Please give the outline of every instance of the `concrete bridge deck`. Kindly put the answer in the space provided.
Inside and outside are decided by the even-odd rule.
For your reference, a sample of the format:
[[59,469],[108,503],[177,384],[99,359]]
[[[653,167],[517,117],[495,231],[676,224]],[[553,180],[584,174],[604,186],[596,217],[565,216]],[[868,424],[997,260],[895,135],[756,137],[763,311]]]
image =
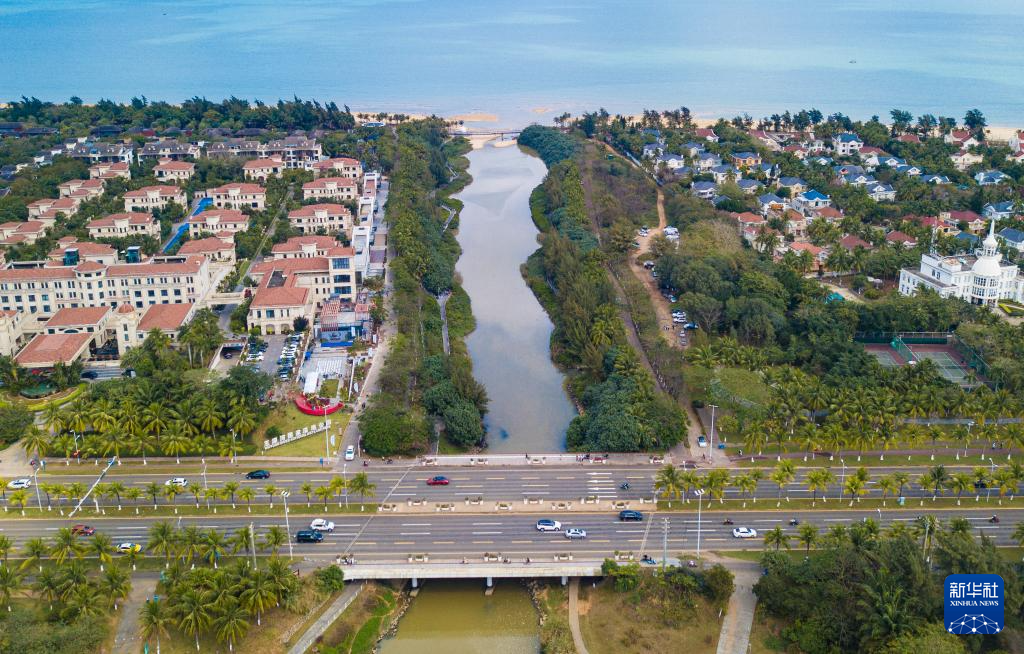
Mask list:
[[429,559],[422,561],[387,563],[359,563],[344,566],[345,580],[408,579],[414,588],[418,587],[420,581],[430,579],[483,579],[489,588],[493,583],[493,579],[514,578],[561,578],[563,585],[572,577],[589,576],[601,576],[602,561],[596,560],[581,561],[569,560],[555,561],[553,557],[533,558],[529,564],[521,558],[511,563],[495,562],[481,562],[477,556],[474,561],[463,563],[459,560],[446,560],[434,562]]

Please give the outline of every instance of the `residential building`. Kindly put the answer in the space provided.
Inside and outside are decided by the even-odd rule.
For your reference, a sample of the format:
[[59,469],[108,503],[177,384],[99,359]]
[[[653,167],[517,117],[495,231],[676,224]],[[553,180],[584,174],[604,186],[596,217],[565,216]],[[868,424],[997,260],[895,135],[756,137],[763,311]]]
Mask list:
[[24,330],[25,314],[15,310],[0,311],[0,355],[12,357],[21,349],[28,340]]
[[744,151],[730,154],[730,158],[734,166],[741,169],[756,166],[761,163],[761,156],[754,152]]
[[979,145],[982,143],[970,130],[952,130],[943,136],[943,140],[949,144],[956,145],[964,149]]
[[877,182],[873,182],[866,185],[866,189],[870,197],[877,202],[888,201],[895,201],[896,197],[896,191],[891,185]]
[[236,156],[251,159],[261,158],[266,156],[266,146],[259,141],[239,138],[211,143],[206,147],[206,153],[208,157],[223,157]]
[[314,139],[307,138],[303,136],[290,136],[285,138],[268,142],[265,148],[266,157],[280,157],[284,162],[287,168],[309,169],[323,158],[322,146]]
[[363,177],[363,167],[360,161],[356,159],[347,157],[339,157],[322,160],[312,164],[311,168],[317,176],[349,177],[359,179]]
[[349,209],[343,205],[326,203],[320,204],[307,205],[288,213],[288,219],[292,227],[302,234],[316,234],[320,233],[329,235],[351,230],[353,217]]
[[929,253],[922,255],[919,268],[901,270],[899,289],[903,295],[913,295],[921,287],[931,289],[943,297],[954,297],[979,305],[994,307],[999,300],[1024,301],[1024,279],[1016,265],[1003,261],[998,249],[998,243],[995,233],[995,220],[991,220],[988,237],[974,256],[941,256]]
[[786,200],[774,194],[763,194],[757,197],[761,213],[766,216],[770,214],[781,215],[784,211],[790,207],[790,203]]
[[146,143],[138,152],[138,157],[140,161],[146,159],[157,159],[161,160],[166,159],[177,161],[192,158],[198,158],[201,154],[201,150],[198,145],[190,143],[184,143],[173,140],[159,140]]
[[98,163],[89,167],[89,174],[91,179],[99,179],[104,180],[116,178],[131,179],[130,165],[124,162],[108,163]]
[[63,238],[58,241],[57,247],[48,253],[48,260],[59,265],[69,265],[73,266],[86,261],[107,265],[114,265],[117,261],[117,251],[110,245],[88,241],[78,241],[77,237],[69,236]]
[[905,247],[910,248],[916,247],[918,243],[917,239],[903,232],[896,230],[894,230],[887,233],[885,238],[888,243],[899,244]]
[[1000,240],[1006,245],[1014,249],[1019,253],[1024,253],[1024,231],[1013,228],[1004,228],[997,235]]
[[309,235],[289,238],[283,243],[275,244],[272,248],[271,258],[276,259],[327,257],[328,253],[341,245],[334,237],[323,235]]
[[139,210],[144,211],[151,211],[157,209],[165,209],[167,205],[173,202],[186,209],[188,208],[188,200],[184,191],[176,186],[157,185],[143,187],[139,189],[126,192],[124,196],[125,211]]
[[752,195],[756,194],[763,189],[763,184],[757,180],[749,179],[741,179],[737,181],[737,186],[746,194]]
[[252,180],[262,183],[273,177],[281,178],[286,167],[285,162],[279,157],[272,158],[263,158],[246,161],[243,167],[244,173],[246,179]]
[[1011,178],[1002,172],[997,170],[989,170],[977,173],[974,177],[975,181],[981,186],[995,185],[1012,181]]
[[842,133],[832,136],[832,147],[837,156],[851,156],[858,153],[865,143],[855,134],[851,133]]
[[841,238],[838,245],[850,252],[854,252],[858,249],[871,250],[874,246],[855,235],[849,234]]
[[129,146],[117,143],[105,143],[84,141],[73,143],[66,153],[68,157],[84,160],[90,165],[100,163],[119,163],[131,164],[134,160],[134,150]]
[[814,189],[811,189],[800,194],[794,198],[793,203],[794,208],[805,214],[809,214],[814,210],[823,207],[831,206],[831,201],[830,196],[824,194]]
[[31,220],[22,222],[18,221],[13,221],[0,224],[0,245],[32,244],[44,236],[49,227],[43,221]]
[[940,212],[939,217],[955,225],[962,223],[966,225],[966,230],[977,234],[983,232],[987,226],[987,222],[982,216],[971,210],[952,210],[947,212]]
[[920,178],[923,182],[936,185],[948,184],[951,182],[947,176],[935,174],[923,174]]
[[971,166],[982,163],[984,160],[982,156],[964,149],[963,149],[949,156],[956,169],[962,171],[966,170]]
[[824,268],[828,253],[824,248],[819,247],[807,242],[794,242],[788,245],[788,249],[799,255],[804,252],[808,252],[812,258],[811,270],[814,271]]
[[112,214],[91,221],[86,225],[90,238],[122,238],[132,236],[147,236],[159,239],[161,234],[160,224],[150,212],[129,212]]
[[153,169],[154,176],[161,182],[178,183],[185,183],[193,177],[195,170],[195,164],[185,161],[180,161],[169,159],[162,159]]
[[236,259],[233,238],[224,238],[217,236],[210,236],[204,238],[189,240],[182,244],[178,251],[178,256],[199,255],[205,256],[212,262],[233,264]]
[[235,209],[250,208],[261,212],[266,206],[266,190],[258,184],[232,182],[206,191],[206,196],[212,200],[215,207],[222,209]]
[[43,198],[32,202],[27,205],[28,213],[29,218],[42,218],[51,220],[55,219],[58,213],[63,214],[68,217],[73,216],[77,211],[82,200],[78,197],[64,197],[60,198]]
[[686,165],[686,161],[684,156],[680,154],[675,154],[668,153],[660,155],[656,159],[656,166],[659,168],[663,166],[670,170],[675,170]]
[[808,189],[807,183],[799,177],[781,177],[777,184],[779,189],[788,189],[789,193],[789,197],[795,197]]
[[983,208],[982,214],[986,218],[990,219],[994,218],[998,220],[1010,219],[1019,213],[1015,210],[1016,202],[1011,200],[986,204]]
[[220,210],[214,209],[209,209],[186,219],[189,227],[189,238],[196,238],[205,233],[213,234],[218,236],[225,235],[231,235],[248,229],[250,219],[240,211],[231,209]]
[[358,184],[356,179],[342,177],[323,177],[310,182],[303,184],[303,200],[332,198],[343,201],[354,200],[358,197]]
[[703,139],[715,143],[719,143],[719,138],[712,128],[697,128],[695,131],[696,138]]
[[720,157],[713,153],[703,152],[698,154],[694,162],[694,168],[700,171],[705,172],[713,169],[722,165],[722,161]]
[[82,201],[102,196],[104,192],[104,182],[99,179],[91,179],[87,180],[73,179],[62,183],[58,185],[59,196],[63,198],[70,197],[78,198]]
[[714,197],[716,193],[716,186],[713,182],[700,181],[692,183],[691,191],[695,197],[703,199],[710,199]]

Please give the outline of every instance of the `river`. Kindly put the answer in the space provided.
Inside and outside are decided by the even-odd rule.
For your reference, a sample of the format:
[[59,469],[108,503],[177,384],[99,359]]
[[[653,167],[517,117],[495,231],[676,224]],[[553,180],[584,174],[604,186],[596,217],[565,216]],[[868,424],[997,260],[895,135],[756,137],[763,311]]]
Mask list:
[[529,195],[547,173],[540,159],[526,154],[517,147],[494,147],[489,145],[468,154],[473,181],[458,197],[465,205],[460,215],[458,239],[463,251],[456,268],[471,299],[477,329],[465,340],[473,362],[475,377],[486,386],[490,400],[487,418],[489,452],[495,453],[564,451],[565,431],[576,411],[562,388],[563,378],[550,359],[551,321],[521,276],[520,267],[538,247],[537,232],[530,216]]
[[497,581],[492,596],[484,596],[482,580],[468,581],[431,581],[425,585],[401,620],[395,637],[382,642],[380,654],[424,654],[428,653],[461,654],[537,654],[540,648],[538,617],[525,588],[513,581]]

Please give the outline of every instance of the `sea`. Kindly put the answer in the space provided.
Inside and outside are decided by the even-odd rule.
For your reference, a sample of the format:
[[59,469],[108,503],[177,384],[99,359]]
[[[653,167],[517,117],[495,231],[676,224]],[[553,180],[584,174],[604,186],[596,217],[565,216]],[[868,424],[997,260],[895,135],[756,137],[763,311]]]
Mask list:
[[136,96],[177,103],[192,96],[258,98],[268,102],[295,96],[336,102],[357,109],[445,115],[477,113],[496,114],[498,127],[548,122],[557,114],[604,108],[613,114],[686,107],[697,117],[761,116],[813,107],[858,118],[887,117],[891,108],[962,118],[967,109],[980,108],[993,126],[1024,125],[1024,2],[1017,0],[429,0],[0,0],[0,102],[26,96],[61,102],[75,95],[90,103],[102,98],[124,101]]

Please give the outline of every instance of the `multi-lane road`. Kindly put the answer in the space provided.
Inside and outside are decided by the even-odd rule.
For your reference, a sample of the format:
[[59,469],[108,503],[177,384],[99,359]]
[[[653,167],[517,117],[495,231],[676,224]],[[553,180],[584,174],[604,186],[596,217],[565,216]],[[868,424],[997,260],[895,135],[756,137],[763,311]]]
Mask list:
[[[487,501],[521,501],[525,498],[556,501],[575,501],[588,496],[608,500],[637,500],[654,496],[654,479],[658,467],[650,465],[580,465],[445,467],[431,466],[376,465],[365,467],[353,464],[340,471],[327,469],[303,472],[278,471],[271,467],[272,478],[267,480],[246,480],[244,474],[253,468],[239,465],[233,472],[208,472],[204,478],[194,465],[183,465],[179,473],[164,465],[160,473],[139,472],[136,465],[130,474],[119,474],[116,465],[105,478],[105,482],[118,481],[129,487],[143,488],[153,482],[162,486],[170,477],[185,477],[188,483],[222,488],[228,481],[256,490],[256,503],[265,504],[268,500],[265,488],[271,484],[278,491],[289,490],[294,501],[305,498],[301,490],[307,482],[314,488],[328,484],[334,476],[351,478],[354,473],[365,472],[376,487],[372,501],[404,502],[411,499],[433,502],[450,502],[479,497]],[[911,481],[902,489],[906,497],[931,497],[933,492],[921,488],[915,481],[926,469],[875,467],[870,470],[871,478],[866,487],[868,497],[879,497],[881,492],[875,482],[880,477],[896,470],[908,471]],[[100,469],[95,466],[82,465],[80,474],[39,474],[39,483],[67,484],[78,482],[89,486],[96,480]],[[795,479],[783,487],[781,495],[795,499],[812,497],[805,481],[810,468],[798,469]],[[838,495],[843,479],[853,474],[857,467],[851,462],[844,471],[836,464],[832,468],[837,480],[825,494],[833,498]],[[764,478],[758,483],[755,496],[761,500],[778,498],[779,486]],[[981,496],[983,501],[991,495],[993,504],[998,493],[986,487],[964,496]],[[443,486],[428,486],[425,481],[432,476],[445,476],[451,483]],[[738,499],[746,497],[738,488],[727,488],[725,499]],[[49,467],[59,466],[62,473],[72,472],[58,462],[51,462]],[[101,504],[113,504],[114,497],[98,498]],[[732,475],[748,474],[751,470],[731,470]],[[969,472],[973,466],[965,465],[961,469]],[[621,487],[623,483],[629,483],[628,490]]]
[[[497,553],[520,561],[526,557],[543,558],[558,553],[573,553],[576,558],[604,558],[618,551],[661,556],[666,519],[668,555],[696,550],[698,519],[696,512],[663,512],[646,514],[643,522],[620,522],[615,513],[459,514],[416,514],[394,515],[372,514],[335,514],[329,511],[321,516],[335,522],[335,530],[320,544],[293,544],[295,556],[313,558],[352,554],[360,562],[405,560],[409,554],[429,554],[433,561],[479,558],[484,552]],[[988,511],[973,509],[950,511],[924,509],[893,511],[825,510],[788,512],[764,511],[727,514],[718,510],[702,512],[700,530],[702,551],[763,548],[763,533],[778,526],[792,537],[791,546],[800,548],[795,536],[798,528],[789,524],[791,518],[817,526],[822,533],[834,525],[850,525],[869,516],[884,528],[897,522],[911,523],[920,514],[933,514],[941,521],[965,516],[975,533],[993,537],[998,545],[1013,545],[1012,531],[1024,515],[1024,509],[1000,509],[1000,524],[990,524]],[[115,543],[125,542],[146,543],[148,531],[161,518],[127,517],[84,518],[76,522],[65,519],[0,520],[0,532],[11,538],[17,550],[29,537],[52,537],[58,528],[82,521],[111,536]],[[251,518],[208,515],[170,519],[182,527],[193,525],[230,534],[253,523],[258,538],[270,525],[286,526],[284,515]],[[534,528],[539,518],[559,519],[563,528],[578,527],[587,530],[586,539],[570,541],[561,533],[541,533]],[[733,526],[743,526],[758,530],[758,537],[747,540],[732,537]],[[289,516],[291,532],[308,526],[310,517]],[[735,525],[723,525],[725,517],[733,518]]]

